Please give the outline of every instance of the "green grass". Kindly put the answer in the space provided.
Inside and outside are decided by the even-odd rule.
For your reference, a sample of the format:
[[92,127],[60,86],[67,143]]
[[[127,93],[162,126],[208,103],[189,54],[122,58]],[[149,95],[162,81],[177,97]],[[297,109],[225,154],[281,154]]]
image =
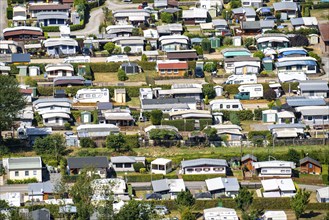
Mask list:
[[[110,72],[112,73],[106,72],[108,73],[94,73],[95,80],[93,81],[98,82],[120,82],[117,77],[117,73],[115,72]],[[128,79],[127,82],[145,82],[145,78],[146,76],[150,76],[153,77],[157,75],[156,71],[146,71],[141,73],[132,75],[128,75]]]
[[140,108],[140,101],[139,97],[131,97],[131,98],[126,104],[131,107],[135,107]]
[[315,10],[311,10],[310,13],[312,17],[315,17],[319,20],[329,20],[329,10],[327,9],[313,9]]

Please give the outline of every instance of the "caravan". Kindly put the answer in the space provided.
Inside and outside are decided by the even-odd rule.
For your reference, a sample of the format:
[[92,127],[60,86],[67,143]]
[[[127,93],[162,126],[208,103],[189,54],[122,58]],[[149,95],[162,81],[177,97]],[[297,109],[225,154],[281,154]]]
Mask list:
[[215,99],[217,100],[213,100],[210,102],[210,106],[212,111],[229,110],[236,111],[243,110],[242,104],[241,104],[240,100],[234,99]]
[[68,57],[63,60],[63,63],[90,63],[90,56],[78,56],[74,57]]
[[256,74],[253,74],[249,75],[233,75],[229,76],[227,80],[223,83],[226,84],[250,84],[257,83],[257,78]]
[[110,98],[109,91],[108,89],[81,89],[77,91],[76,95],[73,100],[75,104],[76,103],[78,102],[81,103],[90,103],[105,102],[109,102]]
[[258,99],[263,97],[263,86],[260,84],[251,84],[247,85],[243,85],[239,86],[238,91],[239,89],[239,93],[234,96],[235,99],[246,100],[254,99]]

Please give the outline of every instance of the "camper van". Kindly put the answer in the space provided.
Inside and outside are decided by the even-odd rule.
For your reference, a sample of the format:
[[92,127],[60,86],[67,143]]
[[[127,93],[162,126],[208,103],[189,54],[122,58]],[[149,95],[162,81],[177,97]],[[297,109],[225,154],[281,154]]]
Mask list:
[[247,85],[243,85],[239,86],[238,91],[239,89],[239,93],[234,96],[235,99],[246,100],[254,99],[258,99],[263,97],[263,86],[260,84],[251,84]]
[[109,91],[108,89],[81,89],[77,91],[76,95],[73,100],[73,102],[78,103],[90,103],[105,102],[109,102],[110,98]]
[[129,59],[127,55],[113,55],[109,57],[107,57],[106,62],[129,62]]
[[73,57],[68,57],[63,60],[63,63],[90,63],[90,56],[77,56]]
[[223,83],[226,84],[250,84],[257,83],[257,78],[256,74],[253,74],[249,75],[233,75],[229,76],[227,80]]
[[215,99],[217,100],[213,100],[210,102],[210,106],[212,111],[229,110],[236,111],[243,110],[242,104],[241,104],[240,100],[234,99]]

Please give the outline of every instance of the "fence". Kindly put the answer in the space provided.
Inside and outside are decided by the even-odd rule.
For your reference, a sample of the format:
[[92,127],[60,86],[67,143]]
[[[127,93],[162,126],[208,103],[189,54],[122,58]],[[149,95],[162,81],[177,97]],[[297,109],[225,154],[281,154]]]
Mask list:
[[313,145],[328,145],[329,143],[329,139],[327,138],[313,138],[311,139],[291,139],[277,140],[277,139],[273,141],[273,145],[276,146],[290,146]]

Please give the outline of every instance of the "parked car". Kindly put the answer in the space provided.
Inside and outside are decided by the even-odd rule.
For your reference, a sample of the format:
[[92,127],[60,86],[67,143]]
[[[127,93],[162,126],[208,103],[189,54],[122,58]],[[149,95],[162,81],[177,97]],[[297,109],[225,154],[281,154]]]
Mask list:
[[156,214],[161,215],[165,215],[169,214],[169,211],[166,206],[161,205],[157,205],[156,207],[155,205],[154,212],[155,210]]

